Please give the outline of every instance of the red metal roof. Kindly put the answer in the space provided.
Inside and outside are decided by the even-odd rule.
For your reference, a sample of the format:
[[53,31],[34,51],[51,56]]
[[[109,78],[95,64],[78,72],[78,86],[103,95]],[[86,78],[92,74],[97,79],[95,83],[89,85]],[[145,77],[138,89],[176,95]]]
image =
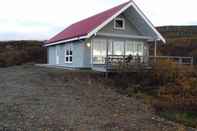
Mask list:
[[108,19],[114,15],[127,5],[130,2],[126,2],[126,3],[120,5],[103,12],[96,15],[88,18],[84,20],[78,22],[74,24],[73,24],[55,36],[51,38],[51,39],[47,41],[47,44],[56,42],[64,40],[68,40],[74,38],[85,36],[96,28]]

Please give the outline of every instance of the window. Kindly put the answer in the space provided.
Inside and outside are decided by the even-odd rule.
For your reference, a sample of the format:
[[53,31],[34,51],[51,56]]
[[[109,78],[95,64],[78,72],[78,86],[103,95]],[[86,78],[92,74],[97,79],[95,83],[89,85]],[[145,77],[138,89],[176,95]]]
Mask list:
[[108,40],[108,55],[113,55],[113,41],[112,40]]
[[[137,56],[141,56],[145,55],[144,50],[144,42],[139,40],[132,40],[124,41],[108,40],[108,55],[116,55],[116,57],[123,55],[129,56],[127,55]],[[105,63],[105,59],[107,55],[107,40],[103,39],[95,39],[94,41],[93,39],[92,50],[92,60],[93,64],[103,64]]]
[[124,55],[124,41],[114,41],[113,44],[113,55]]
[[68,46],[66,43],[65,48],[65,63],[72,63],[73,60],[72,56],[73,54],[73,50],[72,45],[68,44]]
[[107,41],[105,40],[99,39],[97,39],[93,41],[93,64],[104,64],[105,63],[106,53],[106,45]]
[[125,20],[122,18],[116,18],[114,21],[114,29],[118,29],[123,30],[125,29]]
[[143,42],[138,41],[137,44],[137,55],[142,56],[143,56],[144,52],[144,47]]
[[130,55],[137,56],[135,55],[143,56],[144,54],[144,43],[141,41],[126,41],[125,48],[125,55]]

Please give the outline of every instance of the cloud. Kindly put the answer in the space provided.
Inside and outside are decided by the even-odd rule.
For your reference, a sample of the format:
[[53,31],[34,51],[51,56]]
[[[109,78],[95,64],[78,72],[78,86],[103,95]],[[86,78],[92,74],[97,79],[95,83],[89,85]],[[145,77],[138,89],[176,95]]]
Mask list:
[[54,32],[57,32],[63,29],[61,28],[63,27],[51,25],[47,23],[44,23],[32,21],[27,21],[15,20],[11,21],[7,20],[0,20],[0,40],[27,40],[32,39],[41,40],[45,40],[54,35]]
[[[93,15],[107,9],[119,4],[128,1],[126,0],[66,0],[0,0],[1,3],[0,8],[0,40],[15,39],[47,39],[62,30],[66,27],[72,23]],[[196,24],[197,18],[197,14],[193,12],[197,12],[196,1],[192,0],[185,1],[175,0],[167,0],[163,1],[153,0],[135,0],[138,5],[153,23],[155,25],[169,25]]]
[[160,25],[186,25],[190,24],[190,21],[197,21],[197,14],[194,12],[197,12],[196,4],[197,6],[197,1],[193,0],[186,0],[188,1],[182,0],[135,0],[148,17],[154,24],[155,25],[159,26]]
[[197,20],[195,21],[189,21],[188,24],[191,25],[197,25]]
[[39,34],[39,35],[35,33],[28,33],[14,32],[8,32],[4,33],[0,33],[0,40],[4,41],[15,40],[44,40],[43,38],[49,37],[47,36],[49,35],[45,35],[43,32],[43,34]]

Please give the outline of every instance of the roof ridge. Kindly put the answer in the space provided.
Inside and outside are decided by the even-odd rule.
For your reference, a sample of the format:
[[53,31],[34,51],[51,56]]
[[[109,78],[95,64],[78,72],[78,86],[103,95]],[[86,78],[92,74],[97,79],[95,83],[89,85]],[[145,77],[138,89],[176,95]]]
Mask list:
[[125,6],[131,2],[133,2],[133,0],[130,0],[126,2],[115,6],[115,7],[110,8],[106,10],[96,14],[85,18],[76,22],[74,22],[74,23],[69,26],[71,26],[75,24],[79,23],[88,19],[96,16],[106,12],[114,9],[118,7],[120,7],[124,5],[125,5]]

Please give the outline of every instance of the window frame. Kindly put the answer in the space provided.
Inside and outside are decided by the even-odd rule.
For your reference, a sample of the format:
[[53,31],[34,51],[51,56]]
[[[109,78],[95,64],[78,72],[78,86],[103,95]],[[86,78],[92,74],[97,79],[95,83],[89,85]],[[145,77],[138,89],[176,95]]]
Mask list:
[[[115,18],[114,21],[114,29],[121,30],[125,30],[125,19],[123,18]],[[116,21],[122,21],[123,26],[121,27],[117,27],[116,25]]]
[[72,64],[73,62],[73,48],[72,44],[68,45],[65,45],[64,52],[64,60],[65,64]]

